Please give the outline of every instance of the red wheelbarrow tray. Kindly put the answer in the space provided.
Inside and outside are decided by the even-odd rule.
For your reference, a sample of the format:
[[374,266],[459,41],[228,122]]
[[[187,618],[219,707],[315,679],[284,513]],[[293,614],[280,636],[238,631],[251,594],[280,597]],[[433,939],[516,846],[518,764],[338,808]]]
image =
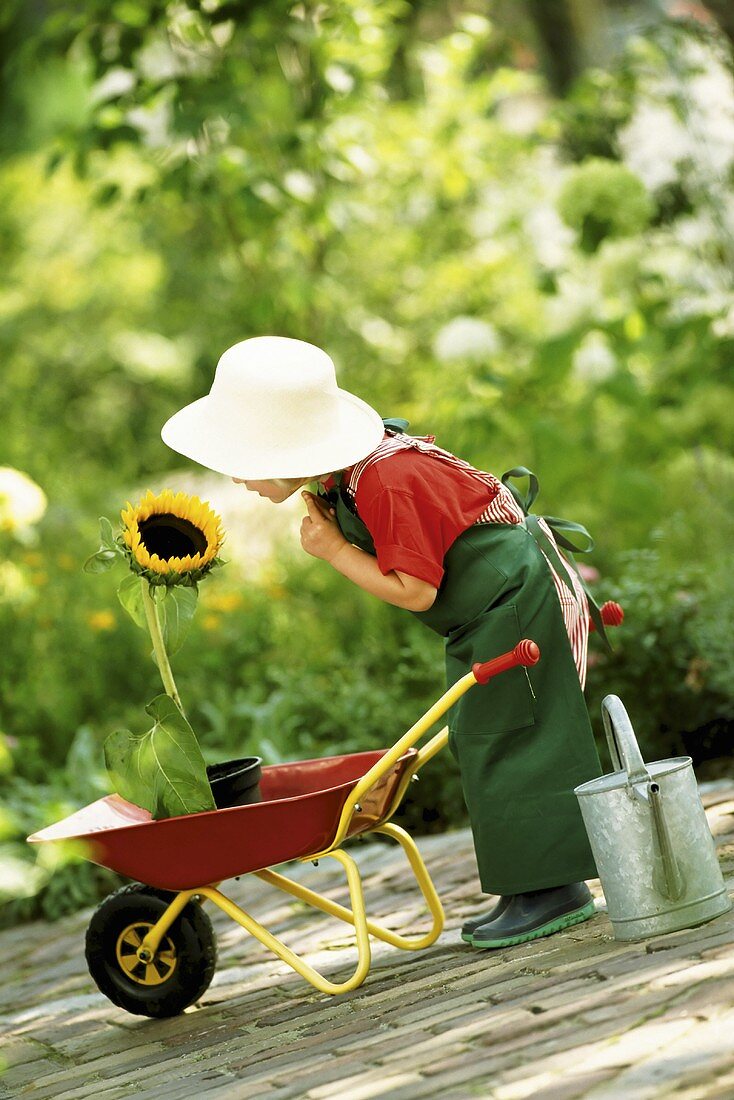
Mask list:
[[[86,858],[132,879],[165,890],[182,892],[326,851],[334,841],[344,806],[355,785],[389,750],[379,750],[272,765],[262,769],[260,803],[154,820],[149,812],[114,794],[100,799],[27,838],[32,843],[72,839],[87,844]],[[407,772],[415,769],[418,751],[410,747],[368,791],[350,819],[347,837],[370,831],[394,812],[398,796],[404,789]]]

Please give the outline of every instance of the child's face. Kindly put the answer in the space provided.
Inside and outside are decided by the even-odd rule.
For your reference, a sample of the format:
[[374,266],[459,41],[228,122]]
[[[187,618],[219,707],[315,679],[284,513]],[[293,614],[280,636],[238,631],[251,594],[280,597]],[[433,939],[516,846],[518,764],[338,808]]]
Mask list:
[[248,491],[257,492],[260,496],[269,500],[274,503],[281,503],[290,497],[300,488],[312,479],[279,479],[257,480],[247,480],[231,478],[237,484],[244,484]]

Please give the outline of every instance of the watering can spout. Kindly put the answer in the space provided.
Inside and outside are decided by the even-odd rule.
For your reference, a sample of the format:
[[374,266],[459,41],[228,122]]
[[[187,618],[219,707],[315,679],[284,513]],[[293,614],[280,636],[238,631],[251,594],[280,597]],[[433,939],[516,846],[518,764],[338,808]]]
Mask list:
[[656,888],[666,897],[670,900],[675,901],[679,900],[685,892],[685,881],[675,854],[671,838],[671,834],[665,815],[661,790],[659,783],[651,782],[648,787],[649,801],[654,823],[658,851],[660,855],[663,870],[662,883],[655,877]]

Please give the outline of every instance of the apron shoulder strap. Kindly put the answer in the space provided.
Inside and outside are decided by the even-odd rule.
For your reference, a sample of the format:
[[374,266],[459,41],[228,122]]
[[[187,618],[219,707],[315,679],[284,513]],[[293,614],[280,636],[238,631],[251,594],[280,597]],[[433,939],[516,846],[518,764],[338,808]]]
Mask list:
[[[612,647],[606,632],[599,607],[580,573],[573,557],[574,553],[590,553],[594,548],[594,540],[584,526],[576,522],[552,516],[541,517],[552,531],[555,543],[566,551],[568,556],[563,558],[542,529],[536,516],[528,515],[539,492],[539,483],[535,474],[526,467],[518,465],[502,475],[501,482],[510,491],[526,517],[526,527],[562,577],[572,567],[587,597],[590,617],[605,648],[611,653]],[[528,488],[525,494],[509,483],[511,479],[515,479],[528,477]]]
[[383,424],[386,430],[398,435],[406,433],[409,423],[406,419],[397,417],[390,417],[388,418],[383,418]]

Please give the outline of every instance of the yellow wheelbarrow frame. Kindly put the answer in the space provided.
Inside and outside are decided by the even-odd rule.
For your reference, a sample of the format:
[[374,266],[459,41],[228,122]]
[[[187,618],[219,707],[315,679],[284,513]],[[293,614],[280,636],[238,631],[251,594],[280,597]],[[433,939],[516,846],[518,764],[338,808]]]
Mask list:
[[[208,899],[320,992],[328,994],[342,994],[360,987],[369,972],[371,962],[370,935],[401,950],[414,951],[428,947],[439,938],[444,924],[443,908],[429,873],[413,839],[404,829],[390,822],[412,777],[447,744],[449,732],[446,726],[416,752],[415,747],[424,734],[473,686],[517,665],[532,665],[540,658],[536,644],[525,639],[510,652],[483,664],[475,664],[472,670],[456,682],[356,783],[346,798],[335,834],[328,847],[298,861],[315,863],[324,858],[332,858],[341,864],[345,871],[351,908],[336,903],[280,873],[266,868],[250,872],[265,882],[309,905],[354,927],[358,957],[357,965],[351,977],[342,982],[332,982],[283,943],[252,916],[220,891],[217,884],[179,891],[160,918],[143,938],[137,950],[137,958],[146,964],[152,962],[168,930],[191,899]],[[403,936],[367,918],[359,867],[342,846],[349,836],[353,820],[362,808],[361,803],[373,787],[385,779],[398,762],[413,750],[395,793],[378,823],[368,831],[393,838],[403,849],[432,919],[431,928],[421,936]]]

